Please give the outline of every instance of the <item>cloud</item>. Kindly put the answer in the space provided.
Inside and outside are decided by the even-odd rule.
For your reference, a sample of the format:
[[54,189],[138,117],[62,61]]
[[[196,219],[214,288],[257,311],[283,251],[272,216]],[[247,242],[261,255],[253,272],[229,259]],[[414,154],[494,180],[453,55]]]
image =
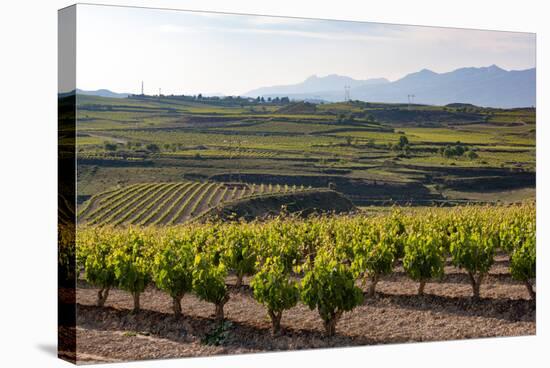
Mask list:
[[302,24],[309,20],[297,18],[280,17],[270,16],[251,16],[247,18],[247,22],[252,25],[262,26],[271,25],[291,25]]
[[212,33],[219,32],[252,35],[265,35],[333,41],[372,42],[393,43],[397,48],[399,43],[430,47],[437,47],[437,45],[454,44],[458,47],[473,50],[482,50],[500,53],[505,52],[535,49],[534,34],[522,33],[463,29],[451,28],[401,25],[361,22],[327,21],[308,19],[262,16],[227,15],[214,13],[196,13],[205,19],[197,23],[189,23],[185,25],[173,24],[164,24],[159,27],[160,32],[173,33]]
[[[346,41],[378,41],[391,39],[392,37],[387,35],[352,32],[313,30],[309,30],[302,28],[282,28],[260,27],[243,27],[221,26],[195,26],[191,27],[172,24],[165,24],[158,27],[159,31],[165,33],[172,33],[227,32],[239,34],[253,34],[268,35],[288,37],[298,37],[323,40]],[[261,23],[262,25],[285,24],[284,23]]]

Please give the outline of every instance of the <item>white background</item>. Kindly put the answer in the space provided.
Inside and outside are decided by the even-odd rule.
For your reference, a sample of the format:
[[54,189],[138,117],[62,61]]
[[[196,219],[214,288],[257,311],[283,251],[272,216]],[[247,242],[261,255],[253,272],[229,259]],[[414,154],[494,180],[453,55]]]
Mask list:
[[[0,10],[0,194],[0,366],[49,367],[70,366],[56,358],[56,196],[57,32],[57,9],[73,3],[59,0],[39,0],[17,1],[3,1]],[[548,131],[550,43],[549,11],[544,9],[545,1],[517,0],[513,1],[473,0],[394,1],[340,0],[331,2],[288,0],[204,0],[110,1],[106,0],[101,3],[170,8],[323,18],[533,32],[537,32],[537,205],[538,209],[537,336],[351,348],[190,359],[117,364],[116,367],[259,367],[323,366],[332,367],[354,365],[360,366],[455,367],[495,366],[502,367],[542,366],[547,365],[550,330],[548,286],[549,273],[544,266],[550,258],[548,250],[549,238],[548,161],[550,157],[550,136]]]

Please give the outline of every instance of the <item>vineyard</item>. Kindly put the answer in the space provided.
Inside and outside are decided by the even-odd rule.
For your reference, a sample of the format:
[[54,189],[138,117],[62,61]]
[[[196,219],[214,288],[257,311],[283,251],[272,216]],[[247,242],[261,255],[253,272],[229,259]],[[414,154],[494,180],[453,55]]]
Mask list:
[[75,243],[67,203],[60,198],[60,225],[69,229],[60,232],[59,280],[68,289],[76,284],[76,333],[78,361],[97,362],[289,350],[503,336],[533,335],[536,331],[535,224],[535,109],[495,109],[473,106],[438,106],[360,102],[312,104],[165,96],[136,96],[120,99],[78,95],[76,248],[62,245]]
[[184,181],[186,182],[158,183],[140,183],[114,190],[105,191],[94,196],[85,203],[79,212],[79,222],[94,225],[138,225],[142,226],[155,225],[173,225],[183,223],[219,205],[257,196],[265,196],[273,194],[295,193],[308,190],[304,186],[288,185],[229,183],[201,182]]
[[[439,297],[427,292],[429,286],[441,281],[456,278],[457,272],[464,274],[470,286],[470,300],[464,309],[488,306],[485,296],[494,286],[490,271],[504,261],[507,266],[508,282],[522,285],[525,299],[535,299],[536,236],[534,203],[506,206],[468,206],[449,209],[431,208],[400,210],[378,215],[318,216],[305,219],[283,216],[267,221],[199,224],[195,223],[170,227],[118,228],[111,227],[81,226],[77,234],[77,262],[80,278],[97,289],[97,306],[106,306],[110,290],[129,292],[132,298],[134,315],[141,310],[141,296],[150,284],[172,300],[172,312],[178,319],[187,314],[187,307],[182,298],[191,294],[200,301],[210,304],[219,329],[228,328],[224,307],[235,294],[231,293],[227,280],[233,278],[237,289],[250,288],[249,296],[265,309],[274,336],[280,336],[285,328],[292,328],[285,320],[285,316],[300,305],[318,314],[318,321],[327,337],[337,334],[339,321],[351,313],[351,319],[361,317],[351,312],[374,298],[389,298],[386,293],[377,297],[379,284],[401,272],[420,300]],[[154,184],[149,190],[155,191],[159,188]]]

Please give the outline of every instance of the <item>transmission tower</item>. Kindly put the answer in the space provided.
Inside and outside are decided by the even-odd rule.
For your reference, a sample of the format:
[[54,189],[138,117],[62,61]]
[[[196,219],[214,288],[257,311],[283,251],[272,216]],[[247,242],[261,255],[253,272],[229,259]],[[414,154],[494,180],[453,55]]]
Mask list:
[[407,95],[408,101],[408,110],[412,109],[411,108],[411,103],[414,103],[414,99],[415,95],[413,94],[409,94]]
[[350,92],[350,88],[352,88],[348,85],[346,85],[344,86],[345,96],[345,102],[347,102],[351,100]]

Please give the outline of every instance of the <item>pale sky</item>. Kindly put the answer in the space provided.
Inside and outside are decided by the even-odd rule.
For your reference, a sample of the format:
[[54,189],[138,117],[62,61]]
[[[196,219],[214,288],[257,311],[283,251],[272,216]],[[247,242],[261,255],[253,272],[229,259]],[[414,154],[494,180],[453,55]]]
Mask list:
[[207,13],[86,5],[77,5],[77,87],[86,90],[106,88],[116,92],[140,93],[141,81],[145,81],[145,94],[157,94],[160,87],[164,94],[222,93],[228,95],[238,95],[259,87],[298,83],[312,75],[324,76],[331,74],[345,75],[357,79],[385,77],[392,81],[425,68],[438,72],[447,72],[463,67],[480,67],[495,64],[506,70],[519,70],[535,67],[535,34],[385,24]]

